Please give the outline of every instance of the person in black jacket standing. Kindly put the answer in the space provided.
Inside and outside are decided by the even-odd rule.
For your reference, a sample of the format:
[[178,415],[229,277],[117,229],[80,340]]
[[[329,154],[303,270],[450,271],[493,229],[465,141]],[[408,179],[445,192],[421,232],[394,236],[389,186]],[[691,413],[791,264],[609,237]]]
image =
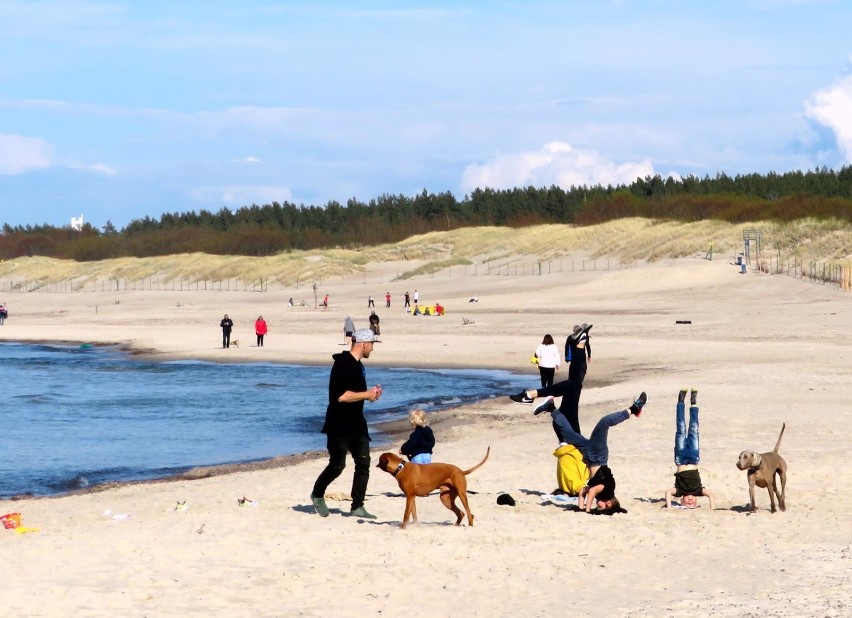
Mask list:
[[365,510],[364,503],[370,473],[369,433],[363,410],[365,401],[377,401],[383,392],[380,384],[367,389],[365,370],[361,360],[369,357],[377,340],[375,333],[367,327],[354,331],[350,350],[333,355],[334,363],[331,370],[329,385],[329,400],[322,432],[326,434],[329,463],[316,480],[310,497],[315,510],[322,517],[329,516],[329,510],[324,499],[326,488],[344,471],[347,452],[351,454],[355,465],[351,494],[352,506],[349,515],[369,519],[377,518]]
[[222,328],[223,337],[222,342],[222,348],[230,348],[230,338],[233,326],[233,322],[226,313],[220,323],[220,327]]
[[407,456],[412,463],[425,464],[431,463],[432,459],[432,453],[436,442],[433,431],[428,425],[428,421],[424,410],[418,408],[413,410],[409,414],[409,422],[414,428],[409,438],[399,449],[399,453]]

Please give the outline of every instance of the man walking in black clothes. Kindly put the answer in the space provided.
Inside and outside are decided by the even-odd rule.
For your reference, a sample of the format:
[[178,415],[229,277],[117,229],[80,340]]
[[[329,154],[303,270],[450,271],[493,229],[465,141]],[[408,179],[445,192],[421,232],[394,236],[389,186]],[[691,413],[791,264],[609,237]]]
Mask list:
[[370,472],[369,433],[363,410],[365,401],[377,401],[383,392],[380,384],[367,389],[365,370],[361,360],[369,357],[377,340],[375,333],[369,327],[355,330],[350,350],[333,355],[334,362],[329,379],[329,401],[322,433],[326,433],[329,463],[316,480],[311,495],[312,504],[319,515],[325,517],[330,514],[324,498],[326,489],[344,471],[347,451],[351,454],[355,465],[351,494],[352,506],[349,515],[367,519],[377,519],[363,507]]

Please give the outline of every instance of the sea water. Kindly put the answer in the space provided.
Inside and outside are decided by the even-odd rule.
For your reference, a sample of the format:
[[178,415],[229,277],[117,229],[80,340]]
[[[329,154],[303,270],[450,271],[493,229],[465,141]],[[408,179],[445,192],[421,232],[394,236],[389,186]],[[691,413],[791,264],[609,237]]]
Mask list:
[[[268,363],[223,364],[198,361],[153,362],[136,360],[118,348],[0,343],[0,379],[4,399],[0,412],[0,498],[22,494],[51,495],[110,481],[142,480],[176,475],[192,467],[252,461],[325,448],[325,437],[320,432],[325,413],[330,366],[318,367]],[[529,377],[496,370],[433,370],[375,367],[365,362],[368,385],[383,384],[384,392],[379,402],[365,404],[369,424],[404,418],[414,406],[432,411],[494,397],[529,386]],[[372,429],[373,440],[381,440],[383,435]]]

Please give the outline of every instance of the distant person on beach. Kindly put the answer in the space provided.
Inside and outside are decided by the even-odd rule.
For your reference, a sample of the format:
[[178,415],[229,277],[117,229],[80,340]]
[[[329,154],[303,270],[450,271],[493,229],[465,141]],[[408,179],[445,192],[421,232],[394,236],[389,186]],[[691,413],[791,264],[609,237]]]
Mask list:
[[409,422],[414,428],[408,439],[399,449],[399,453],[407,456],[412,463],[423,464],[431,463],[432,459],[432,454],[435,444],[435,438],[432,429],[428,426],[428,422],[425,411],[421,409],[414,409],[409,414]]
[[8,310],[5,304],[5,303],[1,304],[0,305],[0,325],[4,324],[5,320],[8,316]]
[[324,498],[326,489],[345,469],[347,452],[351,454],[355,467],[351,492],[352,503],[349,515],[369,519],[377,519],[365,509],[364,505],[370,470],[370,437],[364,413],[364,401],[378,401],[383,392],[380,384],[368,389],[362,359],[369,358],[376,341],[376,336],[369,328],[355,330],[350,350],[332,355],[334,362],[331,370],[328,391],[329,401],[322,433],[326,434],[329,463],[316,480],[310,497],[315,510],[322,517],[329,516],[329,511]]
[[688,430],[685,419],[685,397],[688,391],[684,389],[679,392],[676,410],[676,428],[674,452],[674,463],[676,464],[675,485],[665,492],[666,507],[671,508],[672,504],[672,497],[680,498],[681,508],[693,509],[699,506],[697,498],[703,496],[708,498],[710,508],[715,509],[715,497],[714,493],[702,485],[698,464],[700,460],[699,441],[699,409],[697,405],[697,390],[691,390],[690,396],[689,423]]
[[543,388],[553,385],[555,373],[560,367],[560,352],[550,334],[546,334],[536,350],[535,355],[538,359],[538,365],[540,374],[541,384]]
[[375,306],[374,298],[370,295],[368,298],[368,308],[376,307]]
[[371,311],[371,315],[369,316],[369,320],[370,328],[376,336],[380,336],[380,320],[379,316],[374,312],[376,311]]
[[411,308],[410,300],[410,296],[408,291],[406,291],[404,295],[404,309],[406,313],[410,312]]
[[[636,400],[626,409],[608,414],[600,419],[588,439],[568,427],[563,436],[565,443],[574,446],[582,453],[584,462],[589,468],[589,482],[579,493],[578,510],[590,512],[594,503],[599,514],[611,514],[624,511],[615,495],[616,483],[611,470],[608,466],[608,429],[627,420],[633,415],[639,417],[647,401],[647,394],[642,392]],[[537,414],[548,404],[552,405],[552,401],[548,400],[533,412]],[[514,402],[526,393],[510,396]]]
[[329,298],[328,294],[325,294],[322,302],[321,305],[323,309],[327,309],[328,307],[329,302]]
[[257,318],[255,323],[255,327],[258,347],[263,347],[264,343],[264,338],[268,331],[267,323],[265,321],[262,315]]
[[222,344],[223,348],[230,348],[230,339],[233,326],[233,321],[229,318],[228,314],[224,314],[223,318],[220,322],[220,326],[222,329],[222,337],[223,335]]
[[415,289],[413,295],[413,301],[415,305],[419,304],[419,293],[417,289]]
[[343,329],[344,333],[344,345],[351,344],[351,339],[355,330],[355,326],[353,320],[351,316],[347,316],[345,320]]
[[[288,307],[292,307],[294,306],[294,302],[292,297],[290,297],[288,301]],[[304,305],[304,302],[303,303]]]
[[385,296],[386,302],[386,308],[390,308],[391,304],[391,295],[389,291],[387,292],[386,293],[386,298]]
[[435,307],[435,314],[439,316],[443,316],[444,314],[444,307],[439,303],[441,302],[436,302]]

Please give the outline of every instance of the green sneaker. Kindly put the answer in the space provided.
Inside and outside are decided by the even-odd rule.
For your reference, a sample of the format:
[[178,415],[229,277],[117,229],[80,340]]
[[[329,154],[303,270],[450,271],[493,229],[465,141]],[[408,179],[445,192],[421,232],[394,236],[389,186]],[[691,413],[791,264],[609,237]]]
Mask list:
[[377,519],[376,516],[366,511],[365,507],[362,506],[349,512],[348,516],[361,518],[366,519]]
[[314,497],[312,494],[311,499],[312,503],[317,514],[323,517],[329,516],[330,512],[325,502],[324,497]]

